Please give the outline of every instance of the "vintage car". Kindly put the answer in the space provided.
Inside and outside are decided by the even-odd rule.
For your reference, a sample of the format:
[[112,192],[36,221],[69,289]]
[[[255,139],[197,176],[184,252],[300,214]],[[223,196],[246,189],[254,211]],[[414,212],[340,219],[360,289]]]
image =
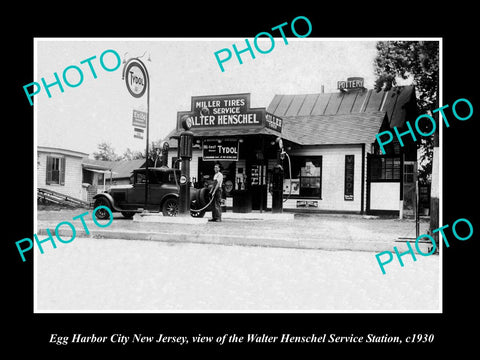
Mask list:
[[[129,218],[133,217],[135,213],[142,212],[145,207],[145,198],[146,168],[134,169],[131,179],[133,184],[114,186],[108,191],[93,196],[95,208],[101,205],[106,206],[113,212],[120,212],[124,217]],[[162,212],[164,216],[176,216],[178,212],[179,188],[180,170],[163,166],[158,168],[149,168],[148,195],[146,210],[154,212]],[[208,187],[197,189],[190,186],[191,210],[191,215],[195,217],[203,217],[206,211],[211,210],[210,207],[203,209],[208,204],[211,198]],[[100,208],[96,213],[96,217],[100,219],[108,219],[109,215],[108,211]],[[201,211],[194,211],[197,209],[202,209]]]

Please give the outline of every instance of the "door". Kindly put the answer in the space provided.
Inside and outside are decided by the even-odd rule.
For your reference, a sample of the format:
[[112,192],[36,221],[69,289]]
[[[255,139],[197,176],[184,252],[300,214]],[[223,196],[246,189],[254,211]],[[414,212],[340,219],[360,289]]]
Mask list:
[[266,180],[266,165],[260,164],[253,164],[250,168],[250,188],[252,200],[252,210],[265,210],[267,205],[266,202],[267,198],[266,193],[267,189]]
[[401,159],[399,156],[394,156],[376,155],[368,154],[367,159],[367,213],[384,212],[396,212],[400,211],[400,202],[402,195],[401,178],[402,174]]

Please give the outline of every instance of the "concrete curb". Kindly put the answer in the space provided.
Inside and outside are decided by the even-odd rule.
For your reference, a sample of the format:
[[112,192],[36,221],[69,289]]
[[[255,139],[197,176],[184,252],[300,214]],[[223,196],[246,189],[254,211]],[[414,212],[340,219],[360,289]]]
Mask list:
[[[172,233],[158,231],[152,232],[121,230],[91,230],[89,235],[83,230],[76,230],[76,237],[82,237],[100,239],[111,239],[155,241],[174,243],[185,243],[208,244],[236,246],[251,246],[285,248],[321,250],[369,251],[370,252],[394,251],[393,247],[396,246],[400,253],[406,252],[409,249],[405,242],[398,242],[391,240],[350,240],[314,239],[304,238],[300,239],[288,238],[279,238],[229,234],[218,234],[182,233],[178,232]],[[59,229],[58,234],[61,237],[67,239],[71,238],[72,232],[65,229]],[[421,252],[425,254],[429,252],[429,243],[419,243],[419,248]],[[40,228],[36,235],[48,235],[45,228]],[[414,242],[410,242],[411,246],[415,253],[418,253],[414,244]],[[53,236],[55,229],[50,229]]]
[[168,224],[191,224],[195,225],[207,223],[209,219],[205,217],[203,218],[189,216],[177,216],[173,217],[160,215],[152,213],[138,213],[134,215],[133,220],[135,222],[152,222]]
[[[158,213],[138,213],[133,216],[133,221],[140,222],[155,222],[164,223],[187,224],[198,224],[207,222],[210,217],[211,219],[211,213],[207,212],[203,218],[199,218],[191,217],[190,215],[182,217],[176,216],[174,217],[164,216]],[[227,212],[222,214],[222,220],[252,220],[275,221],[294,221],[294,213],[253,213],[239,213]]]

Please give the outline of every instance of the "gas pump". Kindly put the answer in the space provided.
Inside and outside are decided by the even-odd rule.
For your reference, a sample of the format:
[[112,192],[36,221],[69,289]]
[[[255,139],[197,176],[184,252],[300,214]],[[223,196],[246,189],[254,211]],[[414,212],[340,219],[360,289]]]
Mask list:
[[182,160],[181,171],[180,183],[179,200],[179,208],[178,215],[183,216],[190,215],[190,193],[189,189],[190,169],[190,161],[192,157],[192,151],[193,133],[189,130],[191,126],[191,122],[187,115],[182,118],[182,125],[185,130],[180,134],[179,149],[179,156]]
[[283,142],[281,138],[277,138],[275,142],[279,145],[279,149],[277,153],[277,164],[274,166],[272,176],[272,185],[271,189],[272,193],[272,213],[283,213],[283,191],[284,171],[281,162],[285,153],[283,147]]

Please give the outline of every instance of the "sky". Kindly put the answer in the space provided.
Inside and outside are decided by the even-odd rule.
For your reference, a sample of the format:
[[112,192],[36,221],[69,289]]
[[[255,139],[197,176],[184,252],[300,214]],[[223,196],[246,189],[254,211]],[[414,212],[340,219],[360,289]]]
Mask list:
[[[251,93],[251,107],[268,107],[275,94],[302,94],[319,93],[323,84],[326,92],[336,92],[336,82],[354,76],[365,77],[365,87],[372,88],[374,83],[373,62],[376,52],[374,39],[344,39],[288,38],[288,44],[280,37],[275,39],[274,50],[264,55],[254,49],[255,59],[247,52],[242,54],[243,65],[239,63],[235,56],[223,64],[225,71],[221,71],[213,53],[227,47],[233,54],[232,43],[240,50],[246,47],[245,38],[207,38],[203,39],[171,38],[146,39],[136,38],[116,39],[81,38],[36,39],[34,81],[41,83],[43,77],[47,85],[55,82],[54,73],[61,79],[64,92],[56,85],[50,87],[50,99],[43,87],[38,95],[34,96],[35,129],[37,136],[37,146],[57,147],[92,154],[97,150],[97,145],[104,141],[111,144],[116,153],[120,155],[128,148],[134,151],[144,151],[146,141],[133,137],[132,115],[133,109],[146,111],[147,96],[137,99],[130,95],[122,78],[123,63],[117,70],[109,72],[102,68],[99,61],[100,55],[106,50],[115,50],[122,59],[141,56],[148,70],[151,84],[150,95],[150,142],[163,139],[176,125],[177,111],[190,111],[191,96],[243,93]],[[64,69],[72,65],[79,66],[83,75],[83,81],[76,87],[69,87],[63,81],[62,76]],[[112,68],[118,63],[112,53],[107,53],[104,58],[106,68]],[[74,70],[67,70],[67,79],[73,84],[80,82],[79,74]],[[271,46],[270,40],[266,38],[258,42],[260,48],[267,49]],[[98,78],[94,78],[88,64],[81,62],[95,56],[90,62]]]

